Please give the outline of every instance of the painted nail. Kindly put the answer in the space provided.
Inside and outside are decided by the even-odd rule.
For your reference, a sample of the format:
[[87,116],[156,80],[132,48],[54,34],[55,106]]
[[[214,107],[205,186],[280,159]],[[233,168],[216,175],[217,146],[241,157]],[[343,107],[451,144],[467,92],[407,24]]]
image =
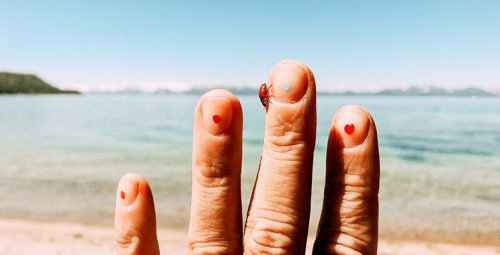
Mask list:
[[348,148],[355,147],[363,143],[367,136],[370,126],[370,120],[365,110],[359,106],[353,105],[348,105],[341,108],[336,112],[334,120],[334,126],[337,131],[337,135],[339,142],[342,142],[343,147]]
[[307,67],[299,61],[291,60],[284,60],[275,65],[272,70],[270,76],[270,84],[278,84],[278,86],[273,86],[271,95],[276,102],[287,103],[295,103],[303,98],[307,90],[309,83],[309,73]]
[[125,175],[119,182],[117,190],[119,194],[117,194],[117,198],[119,198],[120,202],[123,206],[127,206],[133,204],[136,199],[138,194],[139,186],[138,182],[129,175]]
[[232,114],[232,110],[233,104],[228,98],[217,96],[206,98],[202,105],[203,124],[205,128],[210,134],[215,135],[221,135],[227,133],[231,125]]

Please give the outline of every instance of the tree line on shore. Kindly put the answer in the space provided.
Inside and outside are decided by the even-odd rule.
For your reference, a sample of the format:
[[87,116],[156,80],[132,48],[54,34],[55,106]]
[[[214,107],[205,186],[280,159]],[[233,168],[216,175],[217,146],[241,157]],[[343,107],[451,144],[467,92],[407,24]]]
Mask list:
[[63,90],[49,84],[44,81],[35,75],[31,74],[21,74],[6,72],[0,72],[0,94],[80,94],[80,92],[72,90]]

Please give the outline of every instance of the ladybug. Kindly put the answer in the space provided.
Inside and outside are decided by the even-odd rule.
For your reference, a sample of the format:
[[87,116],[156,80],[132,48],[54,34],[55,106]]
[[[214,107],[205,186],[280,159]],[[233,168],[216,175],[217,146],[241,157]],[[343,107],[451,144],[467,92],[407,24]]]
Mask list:
[[272,83],[268,88],[266,83],[264,83],[260,86],[259,91],[259,97],[262,104],[266,109],[266,111],[268,106],[269,100],[269,96],[270,96],[268,92],[269,90],[272,86]]

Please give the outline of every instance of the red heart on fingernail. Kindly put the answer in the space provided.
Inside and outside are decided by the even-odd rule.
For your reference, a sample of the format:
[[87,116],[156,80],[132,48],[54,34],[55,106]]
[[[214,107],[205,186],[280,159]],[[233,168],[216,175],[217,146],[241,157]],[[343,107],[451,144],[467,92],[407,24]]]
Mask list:
[[350,135],[354,132],[355,128],[354,124],[346,124],[344,128],[344,131],[349,135]]
[[216,124],[220,122],[221,121],[221,117],[217,115],[214,115],[213,118],[213,120]]

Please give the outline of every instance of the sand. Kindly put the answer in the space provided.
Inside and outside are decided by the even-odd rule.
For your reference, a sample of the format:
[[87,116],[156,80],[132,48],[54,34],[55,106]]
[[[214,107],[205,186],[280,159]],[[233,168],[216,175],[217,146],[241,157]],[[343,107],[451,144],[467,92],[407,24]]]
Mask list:
[[[38,222],[22,220],[0,219],[0,254],[6,255],[33,254],[44,255],[67,254],[76,255],[83,254],[87,255],[114,254],[114,233],[112,228],[108,227],[84,225],[71,223]],[[453,255],[464,254],[479,254],[483,255],[500,254],[500,247],[448,244],[450,243],[429,243],[398,240],[380,240],[379,245],[379,254],[449,254]],[[186,231],[171,229],[159,229],[158,235],[162,254],[187,254],[186,245]],[[308,240],[308,250],[307,255],[311,253],[310,248],[314,239],[312,235]]]

